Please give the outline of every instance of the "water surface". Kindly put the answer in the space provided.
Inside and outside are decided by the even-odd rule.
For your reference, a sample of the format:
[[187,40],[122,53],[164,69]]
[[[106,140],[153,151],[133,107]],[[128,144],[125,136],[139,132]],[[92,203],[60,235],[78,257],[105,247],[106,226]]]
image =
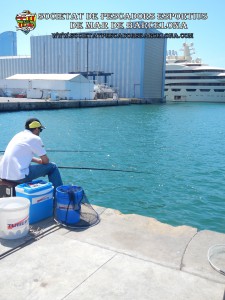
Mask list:
[[131,171],[136,172],[125,172],[69,169],[61,169],[64,184],[75,184],[83,187],[91,203],[120,210],[124,213],[135,213],[156,218],[160,221],[174,225],[188,225],[202,229],[209,229],[225,233],[225,206],[224,202],[225,194],[224,182],[225,140],[225,104],[195,103],[179,103],[160,105],[133,105],[129,106],[35,111],[25,112],[0,113],[0,150],[4,150],[9,139],[17,132],[23,129],[24,123],[27,118],[33,116],[40,118],[47,128],[42,133],[42,137],[51,160],[56,162],[61,167],[66,166]]

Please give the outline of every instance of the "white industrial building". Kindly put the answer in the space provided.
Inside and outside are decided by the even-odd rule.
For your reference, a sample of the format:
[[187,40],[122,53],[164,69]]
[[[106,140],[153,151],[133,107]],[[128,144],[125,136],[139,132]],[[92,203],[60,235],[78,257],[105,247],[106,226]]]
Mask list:
[[[115,89],[119,97],[130,98],[150,99],[154,102],[159,102],[163,101],[164,93],[164,82],[166,51],[166,39],[160,38],[59,38],[53,38],[51,34],[43,36],[31,36],[31,56],[26,58],[21,65],[18,60],[12,58],[10,62],[0,58],[0,78],[6,78],[17,73],[50,74],[59,74],[78,73],[82,74],[91,81],[99,83],[103,83]],[[108,30],[103,32],[112,33],[160,33],[156,30],[150,29],[122,29],[120,30]],[[103,31],[96,31],[99,33]]]
[[80,100],[89,99],[93,99],[94,95],[94,84],[86,78],[80,74],[17,74],[0,81],[0,88],[6,95],[11,96],[15,96],[18,94],[24,94],[28,98],[41,99],[45,99],[50,98],[54,100],[66,99]]

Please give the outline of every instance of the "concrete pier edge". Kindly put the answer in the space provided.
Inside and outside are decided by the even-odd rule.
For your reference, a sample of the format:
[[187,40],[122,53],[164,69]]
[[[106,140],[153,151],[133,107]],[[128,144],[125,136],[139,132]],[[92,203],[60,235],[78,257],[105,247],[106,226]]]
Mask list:
[[66,100],[36,99],[18,98],[0,97],[0,111],[3,112],[29,110],[57,109],[77,108],[94,107],[117,106],[136,104],[152,104],[165,103],[158,99],[132,99],[134,98],[128,99],[127,98],[116,100],[109,99],[93,100]]
[[[90,228],[73,230],[57,225],[52,218],[47,219],[32,226],[33,233],[29,233],[27,237],[16,240],[6,240],[0,239],[0,290],[2,299],[78,299],[138,299],[200,300],[223,300],[224,290],[225,277],[214,270],[210,265],[207,259],[207,252],[210,246],[217,244],[225,244],[225,234],[204,230],[199,231],[195,228],[188,226],[173,226],[159,222],[155,219],[133,214],[123,214],[117,210],[97,206],[93,206],[100,216],[100,223]],[[42,234],[29,243],[29,240],[35,232]],[[9,255],[3,256],[9,250]]]

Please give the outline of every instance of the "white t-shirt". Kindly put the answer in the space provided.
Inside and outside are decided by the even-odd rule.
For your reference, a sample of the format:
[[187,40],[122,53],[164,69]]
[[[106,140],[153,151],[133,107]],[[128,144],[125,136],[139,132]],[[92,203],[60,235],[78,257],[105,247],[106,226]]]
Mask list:
[[3,157],[0,163],[0,178],[4,179],[13,180],[19,180],[25,178],[25,175],[29,175],[29,166],[34,155],[38,156],[42,156],[46,154],[46,150],[45,149],[42,141],[40,137],[34,134],[30,130],[25,130],[15,135],[9,143],[6,149]]

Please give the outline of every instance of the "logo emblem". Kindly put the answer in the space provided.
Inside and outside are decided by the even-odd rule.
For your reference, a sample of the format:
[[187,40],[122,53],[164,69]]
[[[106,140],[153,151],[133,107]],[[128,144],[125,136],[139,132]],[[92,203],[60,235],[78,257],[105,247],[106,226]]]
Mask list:
[[28,33],[36,28],[36,13],[32,13],[28,10],[24,10],[22,13],[17,14],[15,18],[17,22],[18,26],[16,26],[17,30],[21,30],[22,31],[26,34],[28,34]]

